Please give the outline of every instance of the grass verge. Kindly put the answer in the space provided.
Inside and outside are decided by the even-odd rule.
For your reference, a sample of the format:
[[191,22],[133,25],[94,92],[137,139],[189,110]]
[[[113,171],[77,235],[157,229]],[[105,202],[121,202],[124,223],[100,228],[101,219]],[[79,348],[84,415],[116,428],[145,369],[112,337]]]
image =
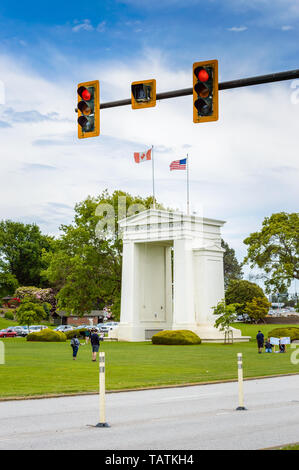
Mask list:
[[[246,343],[239,343],[231,345],[217,344],[206,344],[187,346],[175,346],[153,345],[149,342],[137,343],[114,342],[101,344],[101,350],[106,352],[106,390],[115,390],[150,387],[190,383],[210,382],[221,380],[232,380],[237,378],[237,352],[243,352],[244,378],[293,373],[299,373],[299,365],[293,365],[290,360],[290,347],[286,354],[257,354],[255,339],[258,328],[266,335],[273,325],[257,326],[239,324],[235,326],[242,330],[243,335],[253,335],[253,341]],[[98,363],[91,362],[91,345],[82,345],[79,350],[77,361],[73,361],[70,343],[31,343],[22,338],[8,338],[3,340],[5,347],[5,364],[0,365],[0,397],[14,397],[50,394],[92,392],[98,390]]]

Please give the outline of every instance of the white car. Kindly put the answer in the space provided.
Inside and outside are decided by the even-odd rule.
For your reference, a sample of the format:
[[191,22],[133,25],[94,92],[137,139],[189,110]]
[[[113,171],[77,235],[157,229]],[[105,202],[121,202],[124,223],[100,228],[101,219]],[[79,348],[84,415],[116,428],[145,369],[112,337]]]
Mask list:
[[70,331],[74,329],[72,326],[68,325],[62,325],[58,326],[56,329],[55,327],[55,331],[59,331],[63,332],[66,331]]
[[32,332],[38,332],[42,331],[42,330],[47,328],[47,326],[43,325],[31,325],[29,326],[29,330],[30,334]]
[[117,322],[108,322],[101,325],[103,326],[100,326],[100,331],[103,332],[107,332],[114,329],[115,327],[119,326],[119,323]]

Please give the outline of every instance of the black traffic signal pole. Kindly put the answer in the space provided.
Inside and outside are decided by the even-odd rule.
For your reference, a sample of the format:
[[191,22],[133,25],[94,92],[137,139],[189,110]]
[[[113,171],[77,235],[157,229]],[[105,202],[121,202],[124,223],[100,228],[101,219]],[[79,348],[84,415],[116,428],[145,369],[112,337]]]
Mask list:
[[[263,84],[270,83],[287,80],[291,80],[299,77],[299,69],[294,70],[253,77],[219,83],[219,90],[224,90],[243,87]],[[160,100],[179,97],[182,96],[193,95],[193,88],[188,88],[184,89],[165,92],[156,94],[156,99]],[[115,107],[130,105],[131,103],[131,99],[125,99],[111,102],[107,102],[100,105],[100,109],[105,109]]]

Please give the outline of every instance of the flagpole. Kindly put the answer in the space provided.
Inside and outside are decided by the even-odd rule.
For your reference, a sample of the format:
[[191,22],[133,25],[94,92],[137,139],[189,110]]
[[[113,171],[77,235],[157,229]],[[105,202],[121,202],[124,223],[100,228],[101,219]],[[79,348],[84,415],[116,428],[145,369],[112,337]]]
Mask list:
[[155,206],[155,192],[154,175],[154,153],[153,149],[154,147],[152,144],[152,174],[153,190],[153,209],[157,208]]
[[187,153],[187,163],[186,161],[187,165],[187,215],[190,215],[190,209],[189,186],[189,158]]

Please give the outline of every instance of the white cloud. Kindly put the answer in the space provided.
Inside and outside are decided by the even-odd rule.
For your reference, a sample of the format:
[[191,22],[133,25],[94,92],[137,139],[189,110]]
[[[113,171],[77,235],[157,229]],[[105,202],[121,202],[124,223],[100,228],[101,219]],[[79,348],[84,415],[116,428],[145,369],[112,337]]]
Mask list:
[[[78,140],[76,135],[75,94],[76,79],[71,77],[64,82],[52,83],[40,77],[36,73],[8,58],[0,57],[0,66],[3,80],[7,85],[4,111],[11,108],[23,117],[33,111],[35,116],[54,116],[58,119],[25,120],[11,121],[11,127],[0,127],[1,147],[0,151],[1,167],[0,217],[36,221],[44,231],[55,232],[61,223],[69,223],[73,217],[70,208],[89,194],[96,195],[107,187],[111,190],[120,189],[145,196],[151,193],[151,164],[135,165],[132,153],[153,144],[155,149],[156,187],[158,199],[169,207],[184,209],[186,195],[185,172],[169,172],[169,162],[190,153],[190,180],[192,210],[203,208],[205,216],[227,220],[223,234],[240,256],[244,254],[243,238],[260,226],[263,218],[273,212],[297,210],[299,164],[297,154],[297,128],[299,105],[292,104],[291,97],[292,90],[287,82],[220,92],[219,121],[215,123],[194,124],[192,120],[192,96],[157,102],[157,107],[143,110],[132,110],[130,106],[101,110],[101,134],[98,138]],[[157,51],[146,50],[136,63],[95,63],[84,66],[86,77],[100,78],[102,102],[129,98],[131,81],[153,78],[157,78],[157,92],[191,87],[191,70],[174,70]]]
[[72,31],[74,32],[78,32],[83,30],[84,31],[93,31],[94,29],[94,28],[91,23],[89,19],[86,19],[72,27]]
[[298,0],[251,0],[250,2],[247,0],[228,0],[227,6],[237,12],[243,14],[249,12],[258,12],[258,17],[254,20],[256,24],[265,25],[281,24],[282,21],[293,21],[299,18],[299,4]]
[[284,31],[288,31],[294,29],[294,27],[289,25],[285,25],[281,27],[281,30]]
[[238,32],[242,32],[247,30],[248,28],[246,26],[242,26],[238,27],[235,26],[235,27],[228,28],[228,31]]
[[104,21],[100,22],[97,26],[96,30],[98,31],[96,32],[101,32],[101,33],[105,31],[106,29],[106,21]]

